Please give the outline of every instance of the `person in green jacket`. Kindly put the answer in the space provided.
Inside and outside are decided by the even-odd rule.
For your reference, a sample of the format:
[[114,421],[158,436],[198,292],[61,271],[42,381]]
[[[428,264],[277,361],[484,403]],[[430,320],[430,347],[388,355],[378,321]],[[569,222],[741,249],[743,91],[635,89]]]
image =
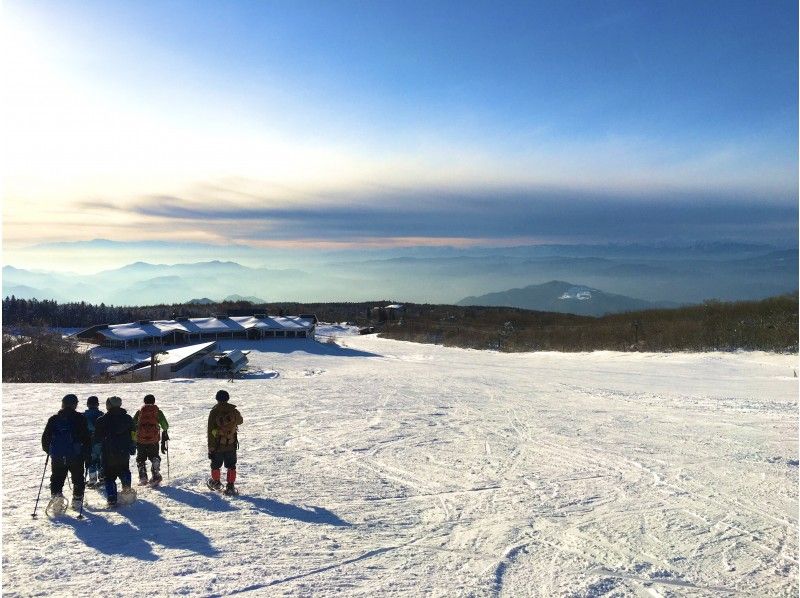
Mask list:
[[[169,425],[163,413],[155,404],[155,397],[151,394],[144,396],[144,404],[135,415],[133,420],[136,431],[136,437],[137,455],[136,459],[139,476],[139,485],[158,485],[163,479],[160,473],[161,459],[159,455],[159,439],[161,443],[161,454],[167,454],[169,437],[167,432]],[[151,462],[152,478],[148,481],[146,465],[148,458]]]

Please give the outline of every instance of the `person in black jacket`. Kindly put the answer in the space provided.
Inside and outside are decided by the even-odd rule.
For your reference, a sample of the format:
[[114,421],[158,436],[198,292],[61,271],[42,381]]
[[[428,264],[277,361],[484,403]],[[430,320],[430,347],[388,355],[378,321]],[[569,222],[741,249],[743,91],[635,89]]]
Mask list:
[[107,413],[96,420],[94,440],[101,444],[106,494],[109,506],[116,506],[118,499],[116,480],[119,476],[122,486],[120,496],[124,505],[136,499],[136,493],[131,487],[131,474],[129,466],[130,456],[135,454],[136,450],[135,439],[135,428],[132,417],[121,407],[122,399],[113,395],[106,400]]
[[84,467],[91,453],[91,439],[85,417],[76,411],[78,399],[73,393],[63,397],[61,410],[49,418],[41,438],[42,449],[51,456],[51,474],[50,481],[51,499],[61,499],[61,504],[66,508],[62,493],[67,474],[71,475],[73,489],[72,508],[80,511],[85,490]]

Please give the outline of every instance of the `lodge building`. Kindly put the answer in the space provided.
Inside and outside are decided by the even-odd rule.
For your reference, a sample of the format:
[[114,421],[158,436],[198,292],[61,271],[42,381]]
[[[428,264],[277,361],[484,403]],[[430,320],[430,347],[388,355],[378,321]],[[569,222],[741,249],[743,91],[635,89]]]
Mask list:
[[179,317],[173,320],[141,320],[137,322],[121,324],[104,324],[92,326],[73,334],[76,338],[108,347],[119,348],[172,345],[184,345],[208,341],[214,341],[230,339],[242,339],[259,340],[276,338],[306,338],[313,339],[317,320],[316,315],[302,314],[298,316],[270,316],[263,313],[247,316],[216,316],[200,318]]

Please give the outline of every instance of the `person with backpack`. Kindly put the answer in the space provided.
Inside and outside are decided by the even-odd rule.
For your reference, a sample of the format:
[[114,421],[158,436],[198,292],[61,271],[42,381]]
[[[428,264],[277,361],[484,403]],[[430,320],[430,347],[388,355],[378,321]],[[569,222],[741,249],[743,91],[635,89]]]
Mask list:
[[85,489],[84,466],[90,455],[90,437],[85,417],[76,411],[79,399],[73,393],[63,397],[61,409],[47,421],[41,440],[42,449],[47,452],[51,460],[51,474],[50,481],[51,499],[48,509],[55,513],[63,513],[68,507],[62,493],[64,483],[69,472],[72,480],[72,495],[71,509],[81,510]]
[[101,473],[101,444],[94,439],[95,427],[95,422],[104,412],[99,409],[99,399],[95,396],[90,396],[87,400],[87,408],[84,412],[91,438],[91,454],[87,464],[88,486],[93,488],[97,486],[101,481],[100,477]]
[[[107,413],[96,420],[95,427],[95,441],[101,443],[101,449],[106,494],[109,508],[116,506],[119,498],[124,505],[134,501],[137,493],[131,488],[131,474],[129,466],[130,456],[136,453],[135,434],[136,430],[132,418],[122,407],[122,398],[113,395],[106,400]],[[118,498],[116,481],[117,477],[121,480],[122,488]]]
[[160,473],[159,439],[161,443],[161,450],[165,455],[167,451],[168,431],[168,423],[163,413],[155,404],[156,399],[151,393],[143,398],[144,404],[134,416],[133,420],[136,430],[137,457],[136,459],[140,485],[147,485],[148,481],[146,466],[148,458],[151,463],[152,478],[149,482],[152,485],[158,485],[163,479]]
[[220,468],[224,464],[226,468],[226,482],[225,494],[232,495],[237,493],[235,489],[238,440],[237,434],[238,426],[243,423],[243,419],[235,405],[229,403],[229,392],[220,389],[216,394],[217,403],[211,410],[208,421],[208,456],[211,461],[211,477],[207,483],[210,489],[217,490],[222,489]]

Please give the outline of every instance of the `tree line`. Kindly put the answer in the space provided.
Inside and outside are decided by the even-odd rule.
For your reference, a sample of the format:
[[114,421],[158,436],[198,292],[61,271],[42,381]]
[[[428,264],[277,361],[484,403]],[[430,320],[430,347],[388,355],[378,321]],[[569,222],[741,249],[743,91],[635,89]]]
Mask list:
[[146,320],[266,313],[272,315],[315,314],[321,322],[348,322],[361,326],[376,326],[380,333],[389,338],[470,348],[521,351],[553,350],[561,351],[622,350],[657,351],[760,350],[778,352],[798,352],[798,296],[794,293],[756,301],[725,302],[712,300],[702,304],[670,309],[649,310],[596,317],[499,307],[462,306],[408,303],[398,312],[384,309],[393,301],[312,303],[290,302],[255,304],[244,301],[209,304],[179,304],[147,306],[110,306],[77,302],[60,304],[51,300],[4,298],[2,308],[4,326],[78,327]]

